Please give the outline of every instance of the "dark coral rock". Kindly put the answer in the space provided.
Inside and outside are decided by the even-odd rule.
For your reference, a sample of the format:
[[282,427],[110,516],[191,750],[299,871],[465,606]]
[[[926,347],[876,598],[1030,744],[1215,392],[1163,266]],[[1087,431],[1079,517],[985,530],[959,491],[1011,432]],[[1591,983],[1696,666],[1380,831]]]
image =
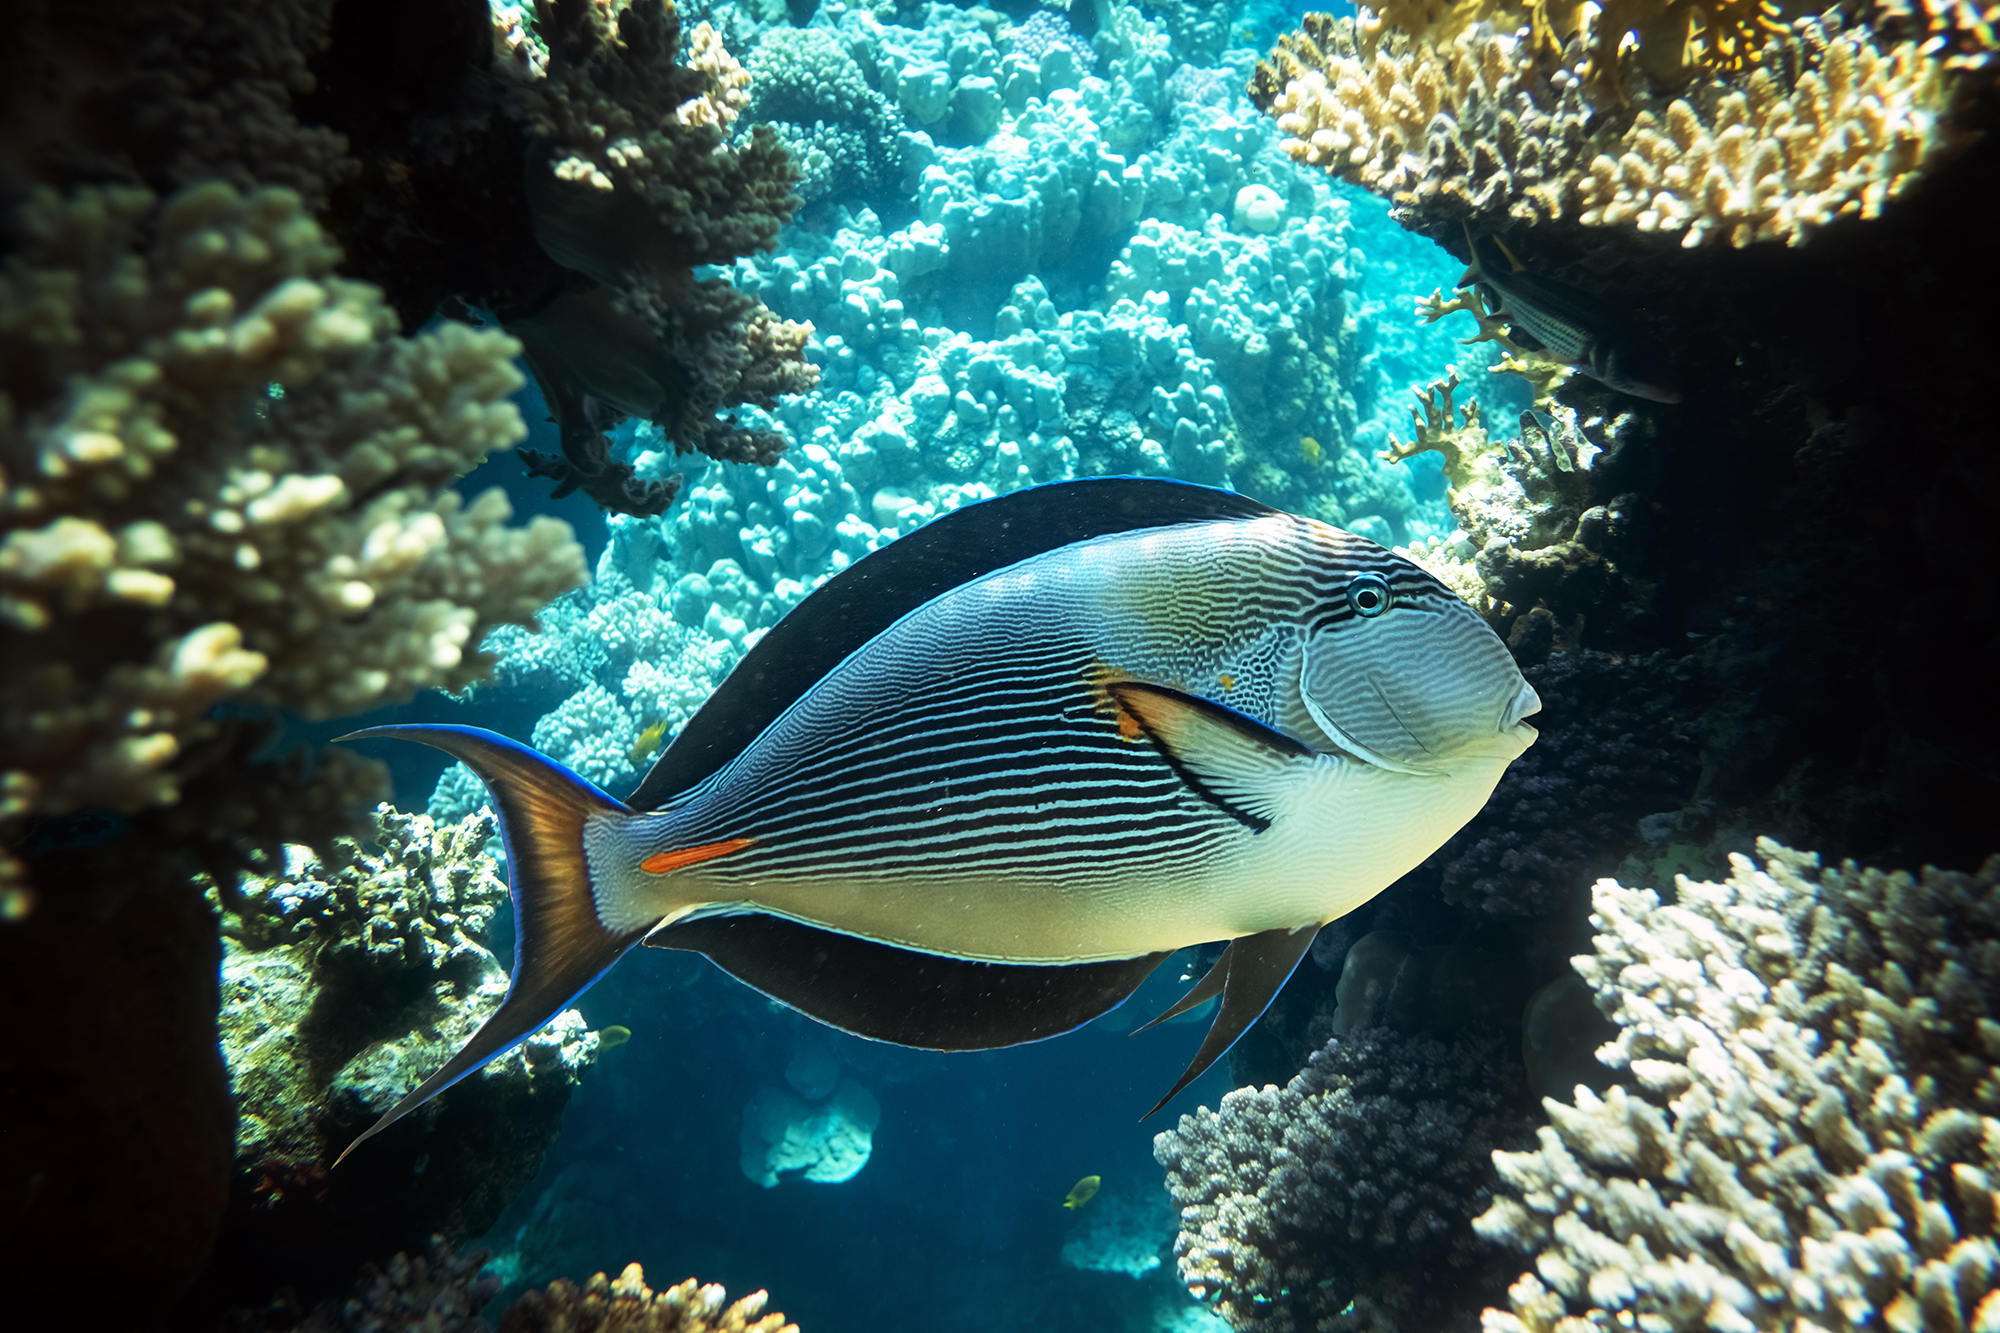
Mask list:
[[1644,840],[1638,821],[1649,815],[1682,810],[1693,793],[1702,757],[1691,720],[1697,676],[1693,667],[1664,653],[1625,659],[1596,651],[1557,654],[1525,673],[1543,700],[1543,712],[1531,719],[1541,736],[1508,770],[1485,809],[1438,852],[1429,864],[1441,866],[1445,901],[1498,913],[1536,916],[1554,909],[1618,866]]

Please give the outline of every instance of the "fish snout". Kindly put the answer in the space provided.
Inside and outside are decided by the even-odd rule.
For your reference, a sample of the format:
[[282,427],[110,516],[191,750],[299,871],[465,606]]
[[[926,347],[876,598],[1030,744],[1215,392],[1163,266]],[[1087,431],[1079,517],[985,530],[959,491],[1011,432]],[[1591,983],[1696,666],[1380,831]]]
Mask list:
[[1531,684],[1523,680],[1519,689],[1510,701],[1502,716],[1499,729],[1503,732],[1511,730],[1526,718],[1539,712],[1542,707],[1542,702]]

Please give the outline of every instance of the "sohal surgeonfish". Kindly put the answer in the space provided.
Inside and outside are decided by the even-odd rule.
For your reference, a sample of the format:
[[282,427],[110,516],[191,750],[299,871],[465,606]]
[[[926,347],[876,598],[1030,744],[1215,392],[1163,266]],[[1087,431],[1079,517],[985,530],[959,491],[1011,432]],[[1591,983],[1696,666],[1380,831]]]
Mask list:
[[1221,995],[1207,1038],[1164,1102],[1210,1066],[1265,1009],[1323,925],[1365,902],[1436,849],[1484,804],[1507,765],[1532,743],[1539,700],[1492,629],[1420,567],[1361,538],[1227,492],[1153,479],[1100,479],[1033,488],[957,510],[857,562],[814,592],[756,644],[622,803],[546,757],[490,731],[445,725],[375,727],[352,735],[423,741],[461,759],[486,783],[502,821],[517,927],[513,982],[500,1008],[460,1051],[360,1137],[362,1142],[536,1031],[636,944],[695,951],[762,993],[835,1028],[890,1043],[949,1051],[1000,1047],[1066,1033],[1119,1004],[1175,949],[1230,939],[1218,962],[1161,1020]]

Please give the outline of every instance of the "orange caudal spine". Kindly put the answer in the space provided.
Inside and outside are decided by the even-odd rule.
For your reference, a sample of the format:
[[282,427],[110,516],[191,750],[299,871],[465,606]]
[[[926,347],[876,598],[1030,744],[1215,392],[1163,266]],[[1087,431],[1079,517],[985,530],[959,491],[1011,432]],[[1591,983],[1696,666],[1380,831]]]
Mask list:
[[644,859],[640,864],[640,868],[650,874],[664,874],[739,851],[754,845],[757,840],[753,837],[740,837],[692,847],[659,852]]

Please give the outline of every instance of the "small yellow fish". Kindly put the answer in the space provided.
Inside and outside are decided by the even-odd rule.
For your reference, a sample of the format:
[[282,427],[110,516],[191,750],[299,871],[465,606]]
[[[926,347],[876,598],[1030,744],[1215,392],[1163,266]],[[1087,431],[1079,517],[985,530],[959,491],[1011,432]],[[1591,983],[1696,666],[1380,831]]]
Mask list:
[[651,724],[640,733],[629,753],[629,758],[632,763],[637,764],[653,752],[661,743],[667,731],[667,723],[664,718]]
[[599,1030],[600,1051],[606,1051],[622,1046],[630,1040],[632,1034],[630,1029],[622,1025],[611,1025]]
[[1091,1175],[1083,1178],[1074,1185],[1062,1205],[1066,1209],[1074,1211],[1083,1208],[1097,1193],[1100,1186],[1100,1176]]
[[1315,437],[1305,436],[1300,438],[1300,454],[1302,462],[1308,467],[1319,467],[1322,457],[1322,447]]

